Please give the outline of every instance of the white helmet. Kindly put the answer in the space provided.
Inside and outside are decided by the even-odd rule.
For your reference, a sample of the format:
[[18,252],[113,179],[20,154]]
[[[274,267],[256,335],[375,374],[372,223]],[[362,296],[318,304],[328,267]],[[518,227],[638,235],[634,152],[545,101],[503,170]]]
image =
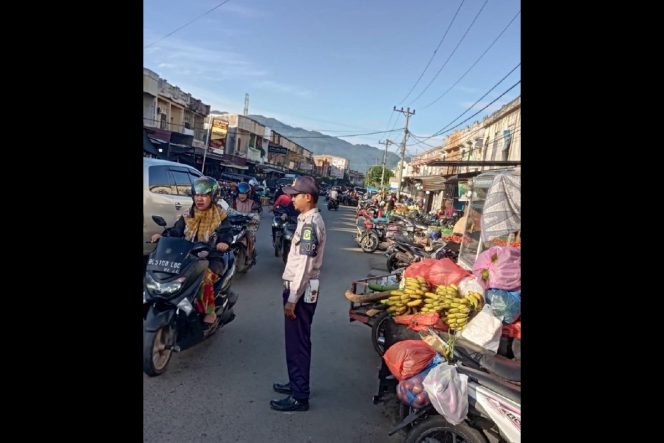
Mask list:
[[258,181],[254,178],[251,178],[248,183],[253,187],[255,187],[259,185]]

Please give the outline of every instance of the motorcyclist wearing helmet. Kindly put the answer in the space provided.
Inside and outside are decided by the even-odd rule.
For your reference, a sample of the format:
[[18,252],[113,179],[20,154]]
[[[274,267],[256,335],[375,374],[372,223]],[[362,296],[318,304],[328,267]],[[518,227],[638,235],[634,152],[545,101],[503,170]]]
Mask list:
[[238,192],[238,196],[233,201],[232,207],[239,212],[245,214],[250,214],[254,208],[255,210],[255,201],[250,199],[249,198],[251,191],[250,185],[244,182],[239,184],[237,188]]
[[[233,201],[232,208],[238,212],[245,215],[252,214],[257,208],[257,203],[249,198],[251,191],[250,184],[243,182],[237,186],[238,196]],[[255,252],[254,248],[255,242],[255,235],[256,225],[252,224],[248,229],[247,242],[247,256],[251,258],[255,264]]]
[[162,237],[181,237],[193,242],[208,242],[215,248],[208,256],[209,266],[195,306],[200,312],[205,314],[204,323],[213,324],[216,320],[213,285],[224,271],[223,253],[229,249],[229,245],[232,240],[231,226],[227,218],[227,212],[217,204],[220,194],[220,186],[216,179],[204,176],[196,179],[192,185],[191,192],[193,203],[189,211],[179,218],[173,227],[165,229],[162,234],[154,234],[151,242],[155,242]]
[[251,178],[248,183],[249,183],[250,189],[249,198],[256,202],[260,205],[260,197],[257,192],[256,189],[259,185],[259,183],[255,178]]

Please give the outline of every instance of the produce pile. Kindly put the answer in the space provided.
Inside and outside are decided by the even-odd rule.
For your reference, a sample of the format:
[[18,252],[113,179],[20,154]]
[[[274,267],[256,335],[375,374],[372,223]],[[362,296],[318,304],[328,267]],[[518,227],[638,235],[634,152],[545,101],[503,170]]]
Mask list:
[[424,277],[405,277],[403,289],[391,290],[389,298],[380,301],[388,307],[387,312],[393,316],[421,313],[437,312],[452,330],[461,330],[475,314],[481,310],[484,304],[484,298],[479,292],[471,291],[464,296],[460,294],[457,286],[453,284],[447,285],[440,285],[431,290]]

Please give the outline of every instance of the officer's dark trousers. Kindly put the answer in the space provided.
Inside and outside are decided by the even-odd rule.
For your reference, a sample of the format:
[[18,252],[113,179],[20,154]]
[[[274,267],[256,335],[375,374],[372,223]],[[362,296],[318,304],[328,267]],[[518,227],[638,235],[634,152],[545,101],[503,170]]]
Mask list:
[[[285,333],[286,357],[289,376],[289,381],[293,398],[300,400],[308,400],[310,392],[309,388],[310,372],[311,350],[310,332],[313,318],[317,303],[305,303],[303,294],[296,304],[295,313],[296,319],[292,320],[285,317]],[[285,289],[283,293],[283,303],[286,304],[289,294],[289,290]]]

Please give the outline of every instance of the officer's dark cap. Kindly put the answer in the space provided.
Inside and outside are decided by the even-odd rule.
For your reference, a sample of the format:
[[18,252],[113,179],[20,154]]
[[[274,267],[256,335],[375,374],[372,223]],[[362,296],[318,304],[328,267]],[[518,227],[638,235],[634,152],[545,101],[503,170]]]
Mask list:
[[309,194],[314,195],[318,197],[319,191],[314,178],[310,176],[301,176],[296,178],[291,186],[284,186],[283,191],[286,193],[291,195],[296,194]]

